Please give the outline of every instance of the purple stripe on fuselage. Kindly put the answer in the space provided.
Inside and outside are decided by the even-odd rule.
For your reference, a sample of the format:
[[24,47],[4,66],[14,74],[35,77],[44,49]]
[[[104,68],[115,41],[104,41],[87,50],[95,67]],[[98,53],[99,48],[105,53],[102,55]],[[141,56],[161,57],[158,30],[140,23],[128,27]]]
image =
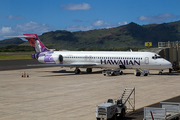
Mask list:
[[46,55],[44,58],[44,62],[47,63],[54,63],[55,65],[54,57],[53,59],[52,55]]
[[139,61],[135,60],[100,60],[101,64],[105,64],[116,65],[140,65],[140,59]]

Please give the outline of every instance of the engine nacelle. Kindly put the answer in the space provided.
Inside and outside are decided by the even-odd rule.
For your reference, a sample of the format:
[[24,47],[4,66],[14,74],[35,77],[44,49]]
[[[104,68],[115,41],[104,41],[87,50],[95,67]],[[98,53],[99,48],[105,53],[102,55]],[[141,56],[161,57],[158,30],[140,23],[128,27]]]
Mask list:
[[59,60],[60,64],[63,64],[63,56],[61,55],[59,55]]
[[61,55],[47,54],[49,55],[41,56],[38,58],[38,61],[42,63],[53,64],[63,64],[63,56]]

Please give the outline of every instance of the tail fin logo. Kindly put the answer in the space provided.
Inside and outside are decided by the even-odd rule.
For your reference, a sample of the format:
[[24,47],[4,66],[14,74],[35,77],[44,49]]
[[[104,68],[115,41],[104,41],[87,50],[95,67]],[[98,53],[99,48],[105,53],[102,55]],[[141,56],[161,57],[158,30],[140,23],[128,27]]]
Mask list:
[[49,51],[43,44],[39,39],[37,35],[38,34],[22,34],[28,37],[26,38],[34,49],[35,49],[36,53],[45,52],[45,51]]
[[37,40],[36,39],[35,47],[35,51],[38,53],[42,52],[41,51],[41,46],[39,41]]

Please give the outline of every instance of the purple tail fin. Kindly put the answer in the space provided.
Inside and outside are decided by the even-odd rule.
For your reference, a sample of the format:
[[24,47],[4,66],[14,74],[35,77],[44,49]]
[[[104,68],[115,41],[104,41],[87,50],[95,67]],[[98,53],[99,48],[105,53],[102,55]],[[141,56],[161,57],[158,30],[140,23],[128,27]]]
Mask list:
[[50,50],[46,48],[40,40],[37,35],[38,34],[32,33],[30,34],[23,34],[23,35],[28,37],[23,37],[28,40],[31,45],[34,49],[36,53],[45,52]]

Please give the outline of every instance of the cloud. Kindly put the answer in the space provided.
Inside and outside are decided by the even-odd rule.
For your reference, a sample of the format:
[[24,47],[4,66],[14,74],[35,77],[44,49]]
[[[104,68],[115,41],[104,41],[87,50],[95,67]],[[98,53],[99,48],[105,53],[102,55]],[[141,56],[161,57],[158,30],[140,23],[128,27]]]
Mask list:
[[70,3],[66,5],[61,4],[60,7],[65,10],[88,10],[92,7],[87,3],[77,4]]
[[13,28],[17,31],[26,32],[30,32],[41,33],[49,31],[53,29],[52,27],[51,27],[47,24],[39,24],[35,22],[30,21],[30,22],[25,23],[21,24],[18,24]]
[[125,25],[127,24],[127,21],[125,21],[117,23],[120,25],[118,26]]
[[28,33],[33,33],[42,34],[42,33],[54,30],[55,29],[51,27],[47,24],[39,24],[35,22],[30,21],[30,22],[25,23],[21,24],[17,24],[16,26],[6,27],[3,26],[0,30],[0,39],[4,39],[4,36],[21,35],[19,34]]
[[170,19],[179,18],[180,16],[176,16],[170,13],[164,13],[166,14],[161,14],[154,16],[148,16],[142,15],[138,18],[140,21],[144,21],[147,22],[145,21],[150,22],[162,22],[168,19]]
[[66,30],[71,31],[78,31],[76,30],[85,31],[92,30],[93,28],[93,26],[79,25],[72,25],[67,27],[66,26]]
[[26,19],[24,17],[20,16],[14,16],[10,15],[5,18],[7,19]]
[[14,32],[11,27],[2,27],[0,30],[0,35],[5,35],[10,34]]
[[104,20],[100,19],[98,20],[97,20],[91,24],[94,26],[102,26],[104,24]]
[[95,21],[91,24],[94,26],[99,26],[109,28],[115,27],[127,24],[127,22],[125,21],[117,23],[112,23],[104,22],[104,20],[100,19]]
[[95,29],[108,28],[117,27],[118,26],[125,25],[128,23],[125,21],[117,23],[112,23],[104,22],[104,20],[103,19],[99,19],[95,21],[89,26],[85,25],[73,25],[66,27],[66,30],[71,31],[78,31],[76,30],[86,31]]

